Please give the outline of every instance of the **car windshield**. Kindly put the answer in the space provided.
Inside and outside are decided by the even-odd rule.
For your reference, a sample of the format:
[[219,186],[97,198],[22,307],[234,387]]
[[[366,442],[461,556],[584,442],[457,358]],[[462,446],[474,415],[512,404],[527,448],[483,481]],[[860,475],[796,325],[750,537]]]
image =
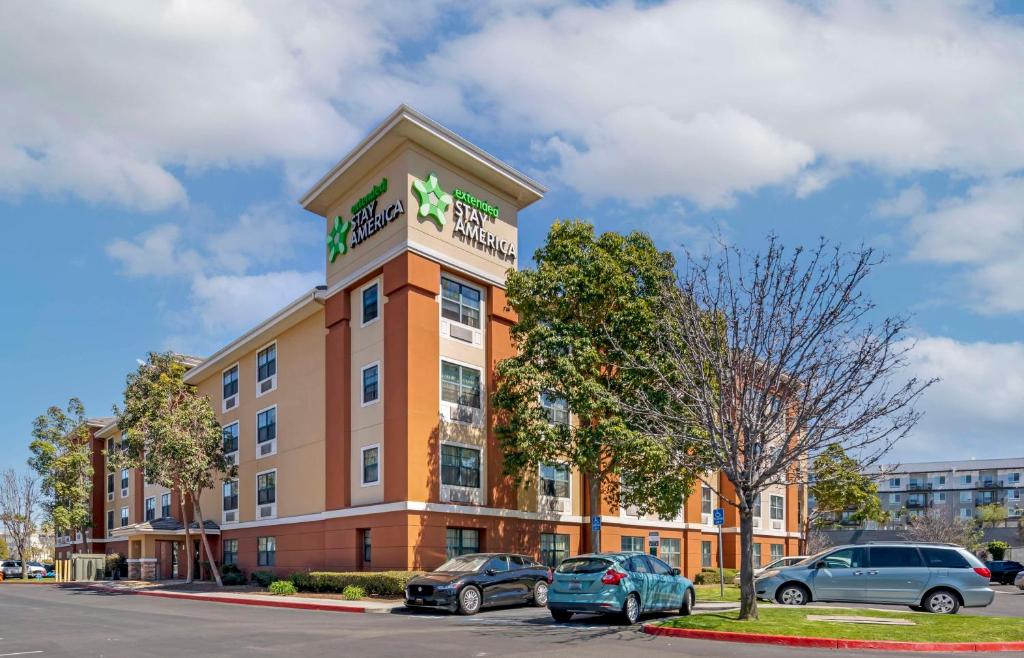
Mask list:
[[477,572],[489,558],[488,556],[460,556],[449,560],[436,569],[435,572],[443,573],[462,572]]
[[611,564],[607,559],[597,558],[582,557],[567,559],[561,562],[557,569],[557,573],[568,574],[588,574],[601,572],[606,570]]

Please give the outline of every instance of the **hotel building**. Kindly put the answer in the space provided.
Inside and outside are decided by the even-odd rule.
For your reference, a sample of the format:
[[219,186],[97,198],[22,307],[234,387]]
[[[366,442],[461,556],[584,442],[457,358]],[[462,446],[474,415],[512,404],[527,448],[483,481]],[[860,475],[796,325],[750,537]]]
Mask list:
[[[590,519],[600,515],[604,550],[632,549],[654,552],[692,577],[703,567],[717,566],[718,538],[711,511],[720,506],[711,488],[698,488],[672,521],[643,516],[604,502],[588,510],[581,475],[557,464],[540,469],[521,487],[502,474],[502,457],[489,401],[497,362],[514,354],[509,332],[517,318],[505,305],[505,272],[518,266],[518,212],[542,198],[543,186],[404,105],[395,111],[300,199],[303,207],[323,219],[327,247],[326,280],[208,358],[190,361],[186,381],[210,398],[223,427],[225,444],[238,467],[237,479],[204,494],[201,504],[218,558],[250,571],[432,569],[452,555],[472,551],[509,551],[530,554],[550,563],[588,550]],[[94,524],[89,537],[64,542],[62,550],[97,550],[127,555],[130,576],[165,578],[183,574],[183,533],[176,493],[146,484],[139,472],[108,472],[101,452],[119,440],[115,422],[100,420],[92,427],[95,452]],[[779,485],[764,493],[756,524],[758,561],[796,553],[802,503],[797,485]],[[740,560],[736,509],[725,507],[724,564],[734,568]],[[549,400],[551,422],[573,422],[568,409]]]

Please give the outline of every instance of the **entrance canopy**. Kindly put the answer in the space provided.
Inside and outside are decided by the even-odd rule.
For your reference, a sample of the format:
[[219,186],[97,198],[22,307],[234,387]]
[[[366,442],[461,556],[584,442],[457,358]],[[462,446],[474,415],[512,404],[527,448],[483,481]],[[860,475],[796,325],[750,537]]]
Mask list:
[[[128,540],[128,553],[126,557],[129,578],[133,579],[152,580],[178,577],[176,565],[190,553],[184,546],[185,525],[180,521],[171,517],[166,517],[142,523],[133,524],[115,529],[110,533],[113,538]],[[215,538],[219,538],[220,532],[219,525],[212,521],[205,521],[204,528],[212,543],[216,544]],[[189,531],[194,541],[199,539],[199,524],[194,522],[189,525]]]

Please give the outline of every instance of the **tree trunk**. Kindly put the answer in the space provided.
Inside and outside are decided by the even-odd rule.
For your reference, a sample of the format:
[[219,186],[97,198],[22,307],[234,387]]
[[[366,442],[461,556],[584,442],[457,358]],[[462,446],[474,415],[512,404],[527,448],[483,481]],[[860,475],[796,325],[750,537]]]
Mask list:
[[184,531],[185,554],[186,564],[186,583],[192,583],[194,579],[193,576],[193,558],[190,531],[190,524],[186,512],[185,495],[179,488],[179,507],[181,512]]
[[194,504],[200,532],[203,548],[207,556],[211,571],[218,587],[223,587],[223,585],[216,560],[210,547],[208,538],[205,529],[204,519],[202,514],[198,496],[196,496]]
[[741,560],[740,568],[741,574],[740,608],[739,619],[744,620],[755,620],[759,619],[754,581],[754,568],[752,559],[753,549],[753,523],[752,506],[751,501],[740,507],[739,513],[740,517]]
[[595,474],[593,474],[588,477],[588,507],[591,520],[590,537],[590,551],[593,553],[601,552],[601,533],[599,529],[595,529],[593,521],[594,517],[599,515],[599,508],[601,489],[600,477]]

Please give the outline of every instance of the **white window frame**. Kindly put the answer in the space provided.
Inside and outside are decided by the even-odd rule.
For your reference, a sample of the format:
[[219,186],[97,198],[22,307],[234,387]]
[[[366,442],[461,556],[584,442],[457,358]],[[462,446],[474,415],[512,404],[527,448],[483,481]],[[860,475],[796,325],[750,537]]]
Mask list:
[[[444,422],[475,427],[483,427],[485,414],[487,407],[487,392],[486,373],[483,366],[462,361],[444,356],[441,356],[438,361],[439,407]],[[478,371],[480,375],[480,408],[465,407],[472,410],[472,421],[468,423],[451,417],[453,408],[465,406],[443,400],[443,366],[445,362]]]
[[[359,383],[360,395],[360,406],[364,408],[375,404],[381,401],[382,397],[383,387],[381,362],[379,360],[370,363],[364,366],[360,369]],[[365,393],[365,379],[364,381],[365,372],[372,368],[377,368],[377,397],[371,401],[366,401],[364,397]]]
[[554,425],[560,425],[571,426],[572,420],[572,413],[566,398],[552,393],[546,393],[542,391],[538,397],[538,403],[544,411],[546,416],[554,410],[562,411],[554,406],[545,405],[544,402],[545,395],[550,398],[565,403],[566,423],[553,422],[549,416],[547,419],[549,424]]
[[[542,487],[542,474],[544,465],[538,465],[538,501],[541,512],[551,512],[567,514],[572,512],[572,508],[573,471],[571,467],[568,463],[560,462],[555,462],[546,465],[560,467],[566,469],[568,476],[568,496],[553,496],[545,494]],[[551,509],[553,506],[561,507],[561,510]]]
[[237,426],[236,433],[236,450],[225,454],[225,457],[229,459],[233,465],[238,465],[238,455],[241,443],[241,435],[240,420],[236,420],[232,422],[222,426],[222,446],[223,444],[223,430],[233,425]]
[[[439,448],[438,472],[439,494],[442,502],[448,502],[469,503],[477,505],[485,505],[484,494],[487,474],[486,469],[486,446],[475,445],[449,440],[441,440],[440,446],[446,445],[475,450],[480,453],[479,476],[479,486],[475,488],[459,485],[452,485],[443,483],[443,459]],[[463,501],[452,501],[452,492],[465,493],[468,500]]]
[[[127,498],[130,494],[130,489],[132,476],[131,469],[122,469],[122,473],[120,475],[119,480],[123,481],[127,480],[128,486],[121,487],[120,494],[122,498]],[[128,471],[128,476],[126,479],[123,474],[124,471]]]
[[[485,287],[446,270],[440,273],[439,292],[437,296],[437,301],[441,328],[440,333],[443,338],[461,345],[465,345],[483,349],[485,344],[485,335],[487,296]],[[444,317],[442,308],[443,302],[443,282],[445,278],[459,284],[476,290],[480,295],[480,328],[475,328],[463,322]],[[458,338],[451,337],[448,326],[452,324],[471,332],[473,337],[472,343]]]
[[[241,491],[240,478],[234,478],[222,483],[221,495],[222,511],[222,524],[231,524],[240,522],[239,521]],[[224,494],[223,490],[224,486],[231,483],[236,484],[239,500],[234,509],[228,510],[223,507],[224,503]],[[227,516],[229,512],[234,512],[234,520],[229,521]],[[276,479],[275,481],[275,506],[276,504]]]
[[146,508],[149,501],[153,501],[153,520],[157,519],[156,512],[156,496],[150,496],[145,498],[144,503],[143,517],[145,518],[147,510]]
[[[256,506],[255,507],[256,521],[271,519],[277,519],[277,510],[279,485],[278,468],[273,468],[262,471],[256,473],[254,478]],[[275,499],[273,503],[259,503],[259,477],[273,472],[275,485]],[[267,505],[272,505],[272,512],[270,516],[260,516],[260,508]]]
[[[381,486],[383,478],[383,471],[382,448],[380,442],[360,447],[360,458],[359,462],[360,474],[360,487],[366,487]],[[371,483],[364,480],[365,470],[365,464],[364,460],[366,452],[373,449],[377,449],[377,479]]]
[[[771,521],[776,522],[784,522],[786,515],[785,504],[786,506],[785,496],[777,494],[770,494],[769,501],[769,516]],[[774,507],[772,503],[777,497],[781,502],[780,508],[781,510],[781,516],[777,519],[774,514]]]
[[[241,379],[241,371],[239,362],[235,362],[234,364],[222,370],[220,382],[222,398],[222,413],[230,413],[238,410],[240,401]],[[235,368],[239,369],[238,370],[236,381],[238,389],[234,395],[229,398],[223,398],[223,382],[224,374]],[[232,398],[236,399],[234,405],[229,409],[227,405],[228,400]]]
[[[278,443],[279,435],[278,428],[279,422],[278,405],[275,404],[256,411],[256,460],[276,455],[278,451]],[[275,437],[269,441],[263,443],[259,442],[259,415],[272,409],[275,409]],[[261,454],[260,446],[267,443],[271,443],[271,451],[266,454]]]
[[[277,362],[279,359],[279,351],[276,339],[257,349],[254,356],[257,378],[259,371],[259,354],[273,345],[275,353],[275,370],[274,374],[263,380],[257,380],[256,385],[256,397],[258,398],[268,394],[276,390],[278,386],[279,365]],[[272,387],[265,391],[261,391],[263,382],[272,380]]]
[[[358,302],[360,317],[360,328],[366,327],[379,321],[382,314],[382,301],[383,299],[381,281],[381,277],[377,277],[358,289]],[[363,295],[365,291],[375,285],[377,286],[377,313],[376,317],[368,321],[364,320],[364,312]]]
[[901,487],[902,478],[898,477],[890,478],[888,484],[889,488],[897,488]]
[[120,514],[119,521],[123,522],[118,527],[125,527],[130,525],[130,511],[128,506],[122,506],[120,509]]
[[160,499],[161,507],[161,516],[163,511],[163,497],[168,495],[168,503],[167,507],[171,515],[173,515],[172,502],[171,496],[170,492],[161,493],[161,501]]

